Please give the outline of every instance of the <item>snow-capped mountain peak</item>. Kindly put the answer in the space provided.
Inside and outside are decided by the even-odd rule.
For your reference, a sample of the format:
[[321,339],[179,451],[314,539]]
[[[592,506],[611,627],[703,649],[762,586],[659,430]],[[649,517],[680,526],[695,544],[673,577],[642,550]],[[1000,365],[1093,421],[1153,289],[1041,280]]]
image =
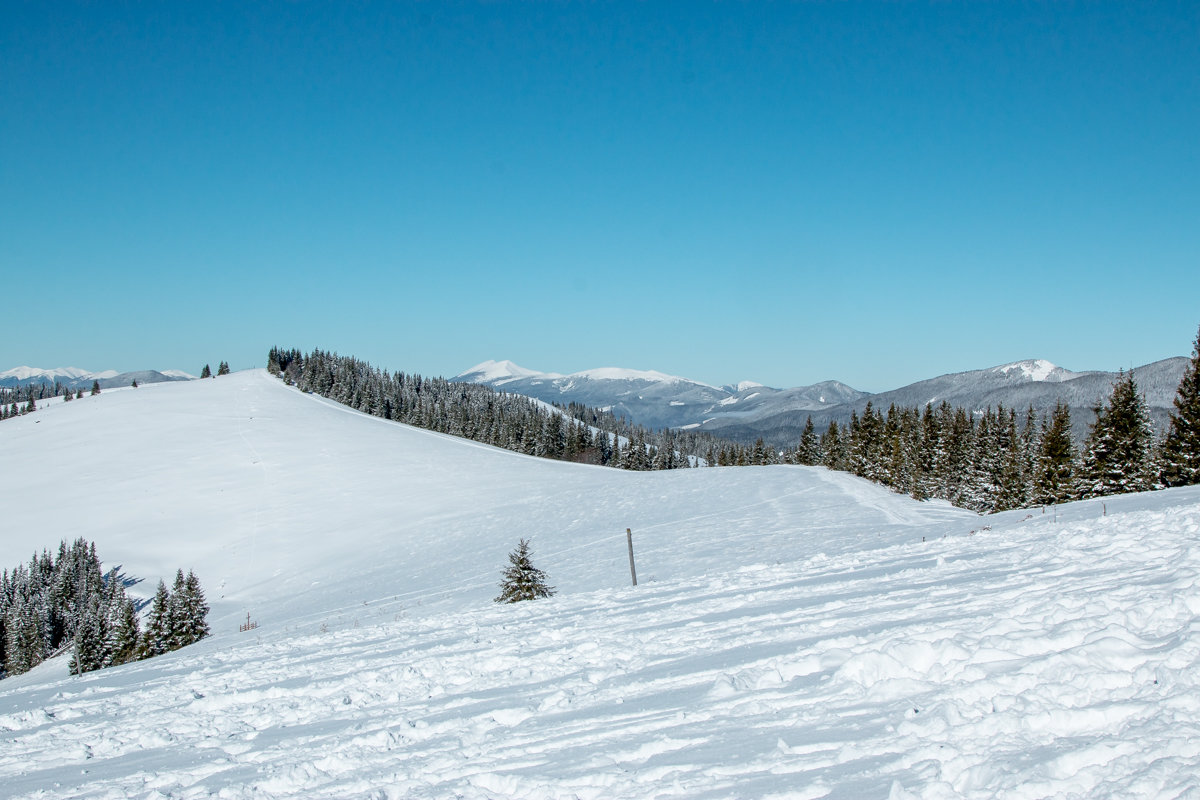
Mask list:
[[668,375],[657,371],[648,371],[611,367],[591,369],[573,373],[567,377],[597,380],[635,381],[642,381],[658,383],[678,383],[683,382],[692,383],[696,382],[681,377]]
[[487,360],[459,374],[456,379],[469,378],[472,382],[496,385],[513,380],[535,378],[556,378],[564,376],[554,373],[546,373],[524,368],[509,360]]
[[10,378],[20,381],[25,381],[33,379],[41,379],[54,380],[58,378],[76,379],[94,376],[90,371],[75,367],[61,367],[53,369],[45,369],[26,366],[21,366],[0,373],[0,380]]
[[1044,359],[1031,359],[1011,363],[993,368],[991,372],[1009,375],[1033,382],[1060,382],[1076,375]]
[[34,384],[56,384],[70,388],[88,388],[94,380],[100,383],[101,388],[110,388],[118,386],[127,386],[135,380],[140,384],[168,381],[193,380],[195,376],[179,370],[158,371],[144,370],[133,372],[119,372],[115,370],[92,371],[74,367],[63,367],[48,369],[23,366],[0,372],[0,387],[10,388]]

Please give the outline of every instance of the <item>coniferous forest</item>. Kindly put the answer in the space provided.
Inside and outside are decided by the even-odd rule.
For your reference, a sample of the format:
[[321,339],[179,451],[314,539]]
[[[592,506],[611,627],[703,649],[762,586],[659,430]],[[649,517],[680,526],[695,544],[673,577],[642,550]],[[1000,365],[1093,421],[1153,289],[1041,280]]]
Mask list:
[[705,434],[665,430],[653,432],[608,413],[574,404],[556,411],[542,403],[482,386],[383,372],[359,360],[315,350],[309,354],[272,348],[267,368],[290,384],[371,414],[537,456],[594,463],[630,469],[668,469],[696,464],[736,466],[784,463],[821,466],[853,473],[919,499],[940,499],[984,513],[1200,482],[1200,333],[1190,363],[1183,376],[1166,436],[1157,439],[1133,374],[1121,372],[1108,398],[1094,409],[1096,416],[1082,445],[1076,445],[1069,408],[1062,402],[1049,414],[998,407],[976,412],[944,403],[922,409],[891,406],[884,412],[868,403],[863,412],[818,433],[809,418],[797,446],[782,453],[758,441],[751,447]]
[[523,396],[503,393],[485,386],[383,371],[355,358],[317,350],[303,356],[299,350],[270,349],[267,370],[294,386],[369,414],[535,456],[639,470],[675,469],[692,466],[720,441],[708,434],[666,430],[653,432],[610,413],[576,404],[557,409]]
[[1072,424],[1068,407],[1061,403],[1048,415],[1038,416],[1031,407],[1023,413],[999,407],[976,414],[944,403],[922,409],[890,407],[884,414],[868,403],[861,416],[853,413],[848,426],[834,422],[819,436],[809,420],[795,449],[781,456],[781,461],[846,470],[920,499],[937,498],[983,513],[1176,486],[1200,483],[1200,332],[1179,387],[1165,437],[1156,438],[1145,402],[1132,373],[1120,373],[1107,400],[1094,409],[1096,416],[1081,447],[1077,447],[1071,433]]
[[178,571],[172,591],[161,581],[147,617],[146,629],[142,631],[135,604],[126,594],[124,584],[116,568],[103,575],[94,544],[80,538],[70,545],[61,541],[56,558],[48,550],[33,556],[28,564],[0,572],[0,677],[21,674],[60,652],[71,651],[70,672],[76,674],[145,658],[183,647],[208,635],[207,615],[209,608],[196,575]]

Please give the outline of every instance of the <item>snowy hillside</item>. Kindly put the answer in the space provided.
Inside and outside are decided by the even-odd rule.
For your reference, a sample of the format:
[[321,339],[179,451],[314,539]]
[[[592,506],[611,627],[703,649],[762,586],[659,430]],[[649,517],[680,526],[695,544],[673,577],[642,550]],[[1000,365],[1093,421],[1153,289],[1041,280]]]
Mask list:
[[[532,538],[536,554],[564,592],[623,586],[628,579],[624,529],[634,529],[642,570],[661,579],[694,575],[722,567],[729,544],[745,539],[761,559],[791,559],[811,553],[815,536],[831,540],[821,547],[858,548],[860,539],[907,535],[912,524],[964,517],[962,510],[920,506],[860,480],[820,470],[696,470],[652,475],[545,461],[369,417],[287,387],[260,369],[206,381],[151,385],[53,405],[0,426],[5,453],[26,453],[46,466],[32,470],[22,457],[0,462],[0,492],[7,520],[0,538],[0,565],[14,565],[65,536],[95,539],[101,557],[146,582],[134,589],[148,596],[159,578],[173,576],[176,568],[194,568],[208,590],[215,630],[234,629],[248,611],[268,628],[368,601],[456,608],[490,602],[501,566],[520,537]],[[69,518],[68,529],[48,524]]]
[[[920,504],[851,477],[814,468],[768,467],[636,473],[537,460],[359,415],[289,388],[257,370],[206,381],[148,386],[55,405],[0,425],[1,564],[10,566],[63,535],[95,538],[101,556],[151,585],[180,566],[197,570],[212,600],[214,637],[165,657],[70,678],[61,659],[0,683],[0,783],[10,797],[467,798],[822,797],[1181,797],[1192,791],[1200,766],[1200,488],[979,517],[941,504]],[[560,593],[549,600],[503,607],[490,603],[505,555],[523,535]],[[629,587],[624,528],[633,527],[641,586]],[[261,625],[251,633],[236,631],[248,611]]]

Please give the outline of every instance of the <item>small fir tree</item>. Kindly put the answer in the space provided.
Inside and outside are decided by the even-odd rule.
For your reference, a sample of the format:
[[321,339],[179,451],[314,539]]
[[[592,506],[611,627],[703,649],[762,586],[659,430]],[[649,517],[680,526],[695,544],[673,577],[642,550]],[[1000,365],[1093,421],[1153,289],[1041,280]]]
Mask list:
[[98,380],[94,380],[92,386],[90,394],[94,396],[100,394],[101,390],[99,385]]
[[210,634],[206,619],[209,609],[199,582],[194,573],[190,571],[185,577],[180,569],[177,573],[168,604],[168,626],[170,633],[170,649],[174,650],[196,642]]
[[105,665],[104,643],[106,638],[102,621],[100,599],[98,595],[93,594],[89,599],[88,606],[81,615],[75,633],[73,650],[69,668],[70,674],[80,674],[98,669]]
[[202,379],[209,378],[213,377],[210,366],[207,364],[205,364],[201,372],[200,376]]
[[219,376],[228,375],[230,372],[230,368],[228,363],[222,360],[219,365],[217,375]]
[[1154,478],[1151,473],[1153,444],[1153,433],[1145,400],[1138,392],[1132,372],[1127,374],[1122,371],[1114,385],[1107,405],[1096,409],[1097,418],[1089,434],[1085,449],[1085,463],[1081,495],[1091,497],[1148,490],[1154,488]]
[[1069,408],[1061,399],[1056,405],[1048,425],[1044,424],[1038,454],[1034,484],[1034,496],[1037,503],[1048,505],[1065,502],[1072,498],[1075,482],[1074,469],[1076,461],[1075,447],[1071,434],[1071,420]]
[[170,598],[168,590],[164,582],[160,580],[146,620],[146,627],[139,642],[138,651],[138,656],[143,659],[163,654],[170,650]]
[[501,594],[493,600],[498,603],[510,603],[552,596],[556,590],[547,584],[545,572],[532,565],[529,555],[529,542],[522,537],[515,551],[509,554],[510,565],[504,570],[503,579],[500,584]]
[[1170,425],[1162,450],[1164,482],[1169,486],[1182,486],[1200,483],[1200,332],[1198,332],[1191,360],[1184,373],[1174,400],[1175,409],[1170,416]]
[[186,581],[182,569],[178,569],[170,592],[167,606],[166,627],[168,634],[168,650],[178,649],[191,643],[188,632],[186,600]]

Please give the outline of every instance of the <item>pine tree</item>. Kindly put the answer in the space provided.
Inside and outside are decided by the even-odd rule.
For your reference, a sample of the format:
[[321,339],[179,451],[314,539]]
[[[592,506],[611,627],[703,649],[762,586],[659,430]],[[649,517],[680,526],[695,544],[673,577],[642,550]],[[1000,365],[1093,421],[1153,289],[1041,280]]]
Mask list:
[[1170,416],[1170,425],[1162,450],[1164,482],[1169,486],[1182,486],[1200,483],[1200,332],[1197,333],[1191,360],[1185,370],[1174,400],[1175,409]]
[[138,651],[138,657],[143,659],[163,654],[170,650],[171,631],[169,627],[170,613],[170,595],[164,582],[160,580],[146,620],[146,627],[139,642]]
[[1107,405],[1096,408],[1096,417],[1085,445],[1085,462],[1081,493],[1085,497],[1091,497],[1148,490],[1154,487],[1154,477],[1151,473],[1153,445],[1153,433],[1145,400],[1138,392],[1132,372],[1126,374],[1122,369],[1114,386]]
[[106,637],[103,625],[99,596],[91,595],[87,608],[81,614],[74,637],[74,644],[69,668],[70,674],[79,674],[98,669],[105,665],[104,644]]
[[503,571],[503,579],[500,584],[501,594],[493,600],[498,603],[510,603],[552,596],[556,590],[547,584],[545,573],[532,565],[529,555],[529,542],[522,537],[517,547],[509,556],[510,565]]
[[841,429],[837,421],[831,421],[826,431],[822,436],[820,442],[820,449],[822,453],[822,464],[831,470],[842,470],[846,469],[847,456],[845,444],[846,437],[842,435]]
[[115,567],[105,578],[105,590],[103,608],[104,619],[103,666],[111,666],[125,663],[133,659],[138,643],[138,622],[133,603],[128,598]]
[[209,378],[213,377],[210,366],[207,364],[205,364],[201,372],[200,376],[202,379]]
[[182,594],[183,598],[181,603],[184,638],[187,644],[196,642],[210,635],[211,631],[207,622],[209,607],[199,581],[193,571],[189,570],[185,580]]
[[1056,405],[1048,424],[1044,423],[1038,450],[1034,483],[1034,502],[1047,505],[1065,502],[1072,498],[1076,482],[1074,472],[1077,458],[1071,432],[1071,420],[1069,408],[1061,399]]
[[797,463],[809,466],[817,465],[821,460],[820,444],[816,435],[811,415],[809,415],[801,435],[796,454]]
[[101,390],[99,385],[98,380],[94,380],[93,383],[90,394],[93,396],[100,394]]
[[228,363],[224,361],[220,361],[217,375],[219,376],[228,375],[230,372],[230,368]]
[[186,580],[181,568],[178,570],[169,594],[166,618],[167,642],[168,651],[178,649],[191,643],[189,637],[190,625],[187,619],[188,613],[186,606]]
[[29,595],[30,587],[26,586],[24,592],[18,593],[6,616],[5,669],[9,675],[21,674],[36,666],[44,660],[46,647],[46,615],[44,605],[37,594]]

